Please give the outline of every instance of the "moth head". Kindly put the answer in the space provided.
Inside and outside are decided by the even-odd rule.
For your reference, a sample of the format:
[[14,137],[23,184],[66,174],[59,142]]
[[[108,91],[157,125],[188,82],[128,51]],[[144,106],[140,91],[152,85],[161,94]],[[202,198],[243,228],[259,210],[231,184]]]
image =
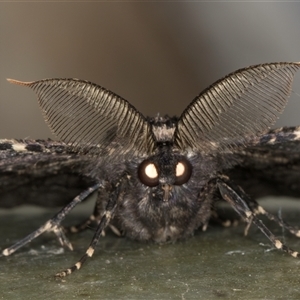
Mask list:
[[184,184],[188,182],[191,176],[192,172],[192,165],[186,157],[179,155],[175,155],[169,151],[164,151],[166,152],[161,152],[156,156],[146,159],[139,164],[138,171],[138,177],[142,184],[149,187],[156,187],[160,188],[163,192],[163,200],[167,201],[169,197],[170,192],[173,186],[179,186]]

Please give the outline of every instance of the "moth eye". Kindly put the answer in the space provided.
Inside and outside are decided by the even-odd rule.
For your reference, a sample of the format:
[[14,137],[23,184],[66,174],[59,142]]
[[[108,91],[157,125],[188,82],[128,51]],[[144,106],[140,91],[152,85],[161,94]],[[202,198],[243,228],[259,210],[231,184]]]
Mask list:
[[150,187],[152,187],[157,186],[159,182],[158,179],[158,173],[156,165],[148,160],[144,160],[140,165],[138,171],[138,176],[141,182],[146,185]]
[[181,185],[185,183],[190,179],[192,172],[192,167],[190,163],[187,159],[183,159],[177,163],[176,168],[176,178],[175,185]]

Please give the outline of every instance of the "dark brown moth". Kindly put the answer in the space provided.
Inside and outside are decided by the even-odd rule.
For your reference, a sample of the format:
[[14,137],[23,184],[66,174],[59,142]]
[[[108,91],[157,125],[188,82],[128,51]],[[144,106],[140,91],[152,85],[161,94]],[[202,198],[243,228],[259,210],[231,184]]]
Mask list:
[[[37,93],[40,106],[47,123],[59,141],[43,140],[0,140],[0,207],[7,208],[25,204],[35,204],[47,207],[61,206],[61,210],[38,229],[2,252],[2,256],[8,256],[46,231],[52,231],[62,245],[73,249],[65,234],[86,229],[92,223],[97,224],[95,234],[85,253],[75,265],[55,275],[61,278],[80,268],[87,258],[92,256],[102,232],[109,227],[116,233],[133,239],[160,242],[173,241],[191,236],[197,228],[206,228],[209,221],[215,215],[215,203],[226,200],[248,225],[253,223],[261,230],[276,248],[284,251],[295,257],[299,257],[299,253],[291,249],[273,235],[261,220],[262,214],[299,237],[300,231],[268,212],[256,202],[256,198],[267,195],[279,195],[300,196],[300,127],[281,128],[276,130],[269,129],[283,110],[289,97],[294,76],[300,67],[300,63],[287,63],[283,62],[258,65],[238,70],[213,84],[194,99],[179,117],[162,117],[146,118],[125,100],[113,93],[93,83],[75,79],[48,79],[32,82],[9,81],[32,89]],[[90,217],[77,226],[65,228],[60,224],[76,205],[83,201],[92,193],[97,193],[95,208]]]

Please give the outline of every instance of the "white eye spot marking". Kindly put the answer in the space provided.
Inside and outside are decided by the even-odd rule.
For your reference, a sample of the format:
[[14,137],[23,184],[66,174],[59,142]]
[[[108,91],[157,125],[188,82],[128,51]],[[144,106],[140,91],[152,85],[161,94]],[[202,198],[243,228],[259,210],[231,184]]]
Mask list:
[[182,157],[180,161],[177,162],[175,173],[176,176],[175,185],[181,185],[187,183],[191,176],[192,172],[192,167],[190,163],[186,158]]
[[156,168],[154,164],[153,163],[149,163],[145,168],[145,175],[149,177],[147,178],[149,178],[153,179],[158,177],[158,173]]
[[183,163],[179,162],[176,166],[176,175],[177,177],[182,176],[185,172],[185,167]]
[[159,183],[158,176],[159,178],[159,171],[158,167],[154,163],[147,159],[146,159],[139,165],[138,170],[138,177],[141,182],[145,185],[149,187],[153,187],[158,185]]

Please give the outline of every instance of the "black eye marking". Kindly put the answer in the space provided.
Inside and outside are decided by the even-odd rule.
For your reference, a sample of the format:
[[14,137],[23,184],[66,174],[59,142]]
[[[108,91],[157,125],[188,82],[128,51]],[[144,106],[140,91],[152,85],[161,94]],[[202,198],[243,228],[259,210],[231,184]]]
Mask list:
[[177,163],[176,168],[176,178],[175,185],[181,185],[185,183],[187,183],[191,176],[192,172],[192,166],[190,162],[185,158],[183,158]]
[[159,178],[157,166],[152,162],[149,160],[145,160],[139,165],[138,172],[138,177],[142,183],[146,185],[146,186],[153,187],[158,185],[159,183],[158,177]]

